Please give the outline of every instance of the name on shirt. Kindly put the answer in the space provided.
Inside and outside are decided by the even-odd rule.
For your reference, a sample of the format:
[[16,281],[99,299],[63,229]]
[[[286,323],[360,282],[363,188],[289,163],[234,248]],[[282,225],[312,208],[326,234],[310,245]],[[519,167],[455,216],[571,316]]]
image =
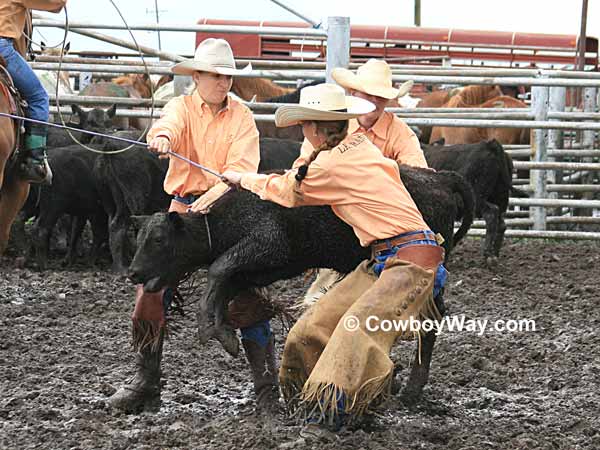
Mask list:
[[336,148],[341,154],[345,153],[345,152],[354,148],[363,143],[367,138],[365,135],[361,134],[356,134],[358,135],[354,135],[346,142],[339,144]]

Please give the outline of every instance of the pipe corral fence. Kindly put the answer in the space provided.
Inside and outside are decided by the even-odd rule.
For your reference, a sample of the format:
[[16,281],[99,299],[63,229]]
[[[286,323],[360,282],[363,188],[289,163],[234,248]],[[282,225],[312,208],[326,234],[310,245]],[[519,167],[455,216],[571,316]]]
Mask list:
[[[531,198],[510,198],[506,221],[508,237],[600,240],[600,152],[597,148],[596,132],[600,130],[598,103],[600,73],[562,70],[522,69],[460,68],[392,64],[393,80],[399,82],[410,80],[427,85],[474,85],[527,86],[531,88],[531,102],[529,108],[387,108],[411,126],[475,127],[482,128],[523,128],[531,130],[531,145],[504,145],[505,150],[513,159],[516,172],[529,171],[529,178],[513,178],[514,185],[529,193]],[[255,70],[244,76],[266,78],[274,80],[326,80],[331,82],[330,71],[337,66],[355,68],[358,64],[349,62],[350,36],[350,22],[348,17],[329,17],[326,30],[321,29],[200,25],[169,25],[150,24],[129,26],[131,30],[232,33],[253,33],[261,35],[327,39],[327,63],[306,61],[252,61]],[[71,76],[90,75],[109,77],[125,74],[170,74],[171,63],[182,61],[183,57],[110,36],[88,30],[124,30],[124,25],[70,22],[69,31],[131,50],[141,51],[146,58],[160,58],[161,61],[65,57],[60,62],[61,70],[69,72]],[[63,105],[76,104],[84,106],[118,105],[117,116],[151,118],[150,106],[154,106],[152,118],[158,118],[166,100],[60,95],[50,94],[51,102]],[[274,121],[274,111],[280,104],[247,102],[257,121]],[[56,71],[59,67],[59,57],[41,55],[31,65],[34,70]],[[34,26],[64,28],[66,24],[35,15]],[[181,95],[190,81],[187,77],[174,76],[174,95]],[[581,91],[580,107],[567,107],[568,89]],[[482,221],[475,221],[469,235],[481,236],[485,225]],[[251,61],[240,59],[237,63],[244,64]],[[54,105],[50,112],[58,112]]]

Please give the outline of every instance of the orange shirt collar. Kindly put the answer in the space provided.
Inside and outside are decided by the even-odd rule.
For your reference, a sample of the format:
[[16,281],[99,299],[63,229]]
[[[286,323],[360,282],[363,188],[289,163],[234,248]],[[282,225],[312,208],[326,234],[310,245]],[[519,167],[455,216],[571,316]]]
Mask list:
[[388,112],[384,112],[379,118],[376,122],[369,130],[365,130],[359,123],[357,119],[351,120],[349,126],[349,133],[352,134],[358,131],[359,132],[366,133],[371,131],[379,138],[385,140],[387,139],[387,134],[391,120],[392,120],[392,114]]
[[[208,105],[199,93],[198,90],[194,90],[194,95],[199,103],[201,113],[208,112],[212,115],[212,111],[211,111],[209,106]],[[228,111],[231,105],[231,98],[228,94],[226,97],[225,103],[225,107],[220,111]]]

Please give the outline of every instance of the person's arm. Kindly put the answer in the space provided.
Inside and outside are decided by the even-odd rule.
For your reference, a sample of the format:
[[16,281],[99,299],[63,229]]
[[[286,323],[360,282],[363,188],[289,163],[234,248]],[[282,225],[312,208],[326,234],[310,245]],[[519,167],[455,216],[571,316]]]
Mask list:
[[392,158],[400,164],[405,164],[415,167],[428,168],[428,165],[426,161],[417,136],[404,122],[398,121],[395,125],[398,129],[397,133],[394,133],[393,141],[390,143],[392,150]]
[[165,157],[168,150],[177,148],[186,125],[186,118],[184,101],[182,97],[177,97],[170,100],[163,108],[162,116],[152,127],[149,131],[146,138],[149,145],[149,149],[156,152],[161,156]]
[[21,0],[21,3],[25,8],[30,9],[46,11],[54,13],[58,13],[66,6],[67,0]]
[[271,201],[286,207],[292,207],[314,205],[330,205],[343,203],[345,197],[343,192],[336,183],[335,176],[328,167],[324,167],[316,160],[311,163],[306,176],[299,184],[295,177],[298,170],[288,170],[283,175],[271,174],[267,175],[250,173],[240,174],[239,183],[242,187],[255,193],[262,199]]
[[[246,172],[257,172],[260,159],[259,133],[255,122],[251,112],[249,110],[244,113],[243,123],[233,141],[228,151],[226,160],[223,171]],[[220,181],[207,191],[192,204],[190,208],[192,212],[207,212],[209,207],[219,199],[229,188],[227,184],[222,181]]]

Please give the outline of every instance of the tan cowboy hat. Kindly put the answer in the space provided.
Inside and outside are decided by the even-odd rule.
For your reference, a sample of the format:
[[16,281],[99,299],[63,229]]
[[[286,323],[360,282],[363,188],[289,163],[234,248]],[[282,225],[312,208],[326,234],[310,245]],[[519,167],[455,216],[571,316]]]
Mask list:
[[392,84],[392,73],[388,64],[384,60],[370,59],[356,70],[356,74],[349,70],[344,68],[337,68],[333,69],[331,76],[338,84],[346,89],[351,89],[367,93],[367,94],[385,98],[390,100],[406,95],[414,85],[412,80],[405,82],[398,88],[394,88]]
[[252,69],[251,63],[242,69],[237,70],[232,50],[228,42],[223,39],[208,38],[200,43],[195,52],[194,58],[174,65],[171,70],[174,74],[183,75],[191,75],[197,71],[202,71],[216,73],[224,75],[237,75],[250,72]]
[[375,109],[375,105],[369,101],[356,97],[346,96],[344,91],[341,87],[334,84],[326,83],[305,87],[300,92],[300,100],[298,105],[288,105],[279,107],[275,114],[275,122],[278,127],[285,127],[297,124],[302,121],[330,121],[351,119],[370,112]]

